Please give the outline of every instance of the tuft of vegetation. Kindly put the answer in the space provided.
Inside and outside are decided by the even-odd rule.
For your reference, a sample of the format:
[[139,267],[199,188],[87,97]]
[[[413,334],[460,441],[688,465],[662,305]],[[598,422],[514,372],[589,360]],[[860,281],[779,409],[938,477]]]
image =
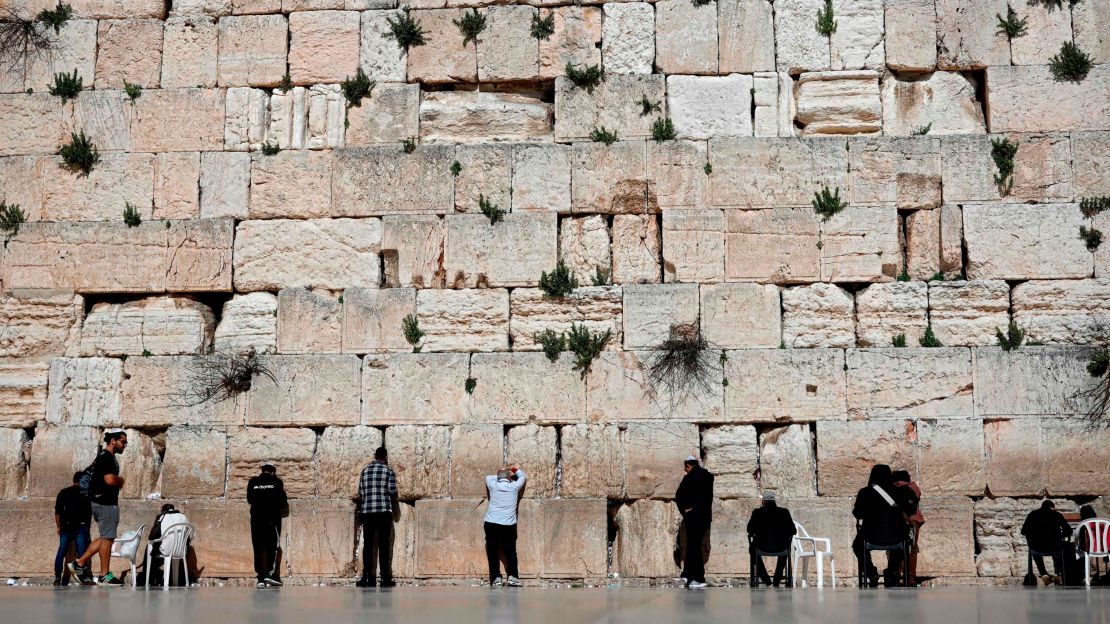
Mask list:
[[[1029,5],[1033,6],[1040,5],[1050,9],[1062,9],[1065,0],[1029,0]],[[1073,6],[1081,0],[1067,0],[1070,7]]]
[[1086,78],[1092,66],[1092,58],[1073,42],[1068,41],[1064,43],[1059,53],[1050,60],[1050,70],[1055,80],[1059,82],[1066,81],[1080,83]]
[[64,105],[68,100],[76,98],[83,88],[83,79],[78,75],[77,68],[70,74],[63,72],[54,74],[53,84],[49,86],[49,91],[51,95],[61,97]]
[[66,166],[73,170],[82,172],[86,177],[100,159],[99,153],[92,141],[82,131],[78,133],[71,133],[71,139],[69,143],[64,145],[59,149],[58,153],[62,158]]
[[152,352],[147,349],[144,349],[141,354],[142,357],[150,357],[153,355]]
[[415,314],[409,314],[404,317],[402,321],[402,329],[405,340],[413,347],[413,353],[420,353],[422,346],[420,343],[426,334],[420,329],[418,320]]
[[177,393],[173,395],[173,403],[180,407],[193,407],[210,402],[217,403],[229,400],[250,390],[254,379],[263,376],[276,383],[276,378],[273,373],[262,361],[255,350],[252,348],[244,353],[233,353],[221,352],[210,356],[189,358],[186,370],[187,381]]
[[413,153],[416,149],[416,141],[415,137],[410,137],[402,140],[402,151],[407,154]]
[[501,221],[506,213],[504,211],[484,197],[484,194],[480,194],[479,201],[479,210],[489,219],[491,227]]
[[1108,410],[1110,406],[1110,367],[1110,350],[1106,345],[1106,335],[1100,330],[1102,335],[1100,348],[1092,354],[1087,365],[1087,372],[1098,381],[1094,386],[1078,393],[1077,398],[1084,399],[1090,401],[1086,414],[1089,419],[1098,424],[1105,424]]
[[908,282],[912,280],[905,266],[896,278],[896,281],[901,282]]
[[692,5],[696,7],[701,7],[706,6],[716,1],[714,0],[691,0]]
[[815,193],[815,197],[811,203],[816,213],[822,216],[824,221],[828,221],[832,216],[842,211],[849,204],[839,198],[839,186],[832,192],[826,185],[820,192]]
[[60,33],[61,27],[72,18],[73,13],[71,5],[59,3],[53,10],[43,9],[36,18],[39,23],[52,28],[56,34]]
[[998,171],[994,178],[1000,195],[1004,197],[1009,195],[1013,187],[1013,175],[1015,167],[1014,160],[1019,148],[1018,144],[1010,141],[1007,137],[1002,139],[991,139],[992,148],[991,155]]
[[291,91],[295,87],[291,79],[291,75],[287,71],[283,76],[276,89],[287,93]]
[[710,163],[706,163],[703,168],[704,173],[707,175],[711,175],[713,171],[713,167]]
[[6,238],[11,238],[17,234],[22,224],[26,222],[26,215],[18,205],[14,204],[8,204],[4,201],[0,201],[0,232],[4,232]]
[[654,113],[661,112],[661,103],[652,101],[643,93],[641,99],[638,103],[641,107],[641,117]]
[[932,123],[930,122],[923,126],[918,127],[911,130],[911,136],[924,136],[928,134],[931,129]]
[[477,381],[474,377],[469,377],[465,380],[464,387],[465,390],[468,395],[472,395],[477,385]]
[[999,346],[1005,351],[1010,351],[1019,348],[1023,342],[1025,337],[1025,331],[1019,328],[1015,322],[1011,321],[1008,326],[1007,333],[1004,335],[1000,328],[996,328],[996,339]]
[[566,336],[568,350],[574,354],[574,364],[573,369],[579,371],[582,379],[585,379],[591,369],[592,363],[604,349],[612,335],[611,330],[607,330],[603,333],[599,332],[591,332],[584,324],[574,323]]
[[360,106],[363,98],[370,96],[372,91],[376,85],[375,81],[369,79],[361,67],[356,70],[356,74],[354,78],[347,77],[341,84],[341,89],[344,96],[348,103],[348,107],[355,107]]
[[592,286],[606,286],[611,284],[611,270],[610,268],[597,265],[595,268],[595,273],[592,279]]
[[394,39],[404,55],[410,48],[426,45],[425,35],[428,31],[424,31],[420,22],[411,16],[407,6],[395,22],[392,18],[386,17],[390,32],[385,35]]
[[531,36],[539,41],[547,40],[555,33],[554,16],[554,12],[550,12],[546,17],[541,18],[538,12],[532,15],[531,32]]
[[1086,246],[1089,251],[1093,252],[1097,250],[1101,244],[1103,236],[1102,232],[1096,228],[1088,228],[1081,225],[1079,229],[1080,238],[1085,241]]
[[711,390],[722,377],[723,367],[719,358],[714,358],[709,350],[710,345],[701,332],[700,319],[690,323],[681,323],[670,326],[668,338],[660,344],[649,368],[649,379],[653,388],[663,388],[669,393],[672,406],[687,396],[696,392]]
[[669,117],[655,120],[652,126],[652,138],[658,143],[665,141],[676,139],[677,135],[673,122]]
[[818,33],[824,36],[829,37],[837,31],[837,22],[835,19],[832,0],[825,0],[825,4],[824,9],[818,9],[817,14],[817,18],[815,27]]
[[450,171],[453,176],[456,177],[460,174],[462,170],[462,166],[459,161],[455,160],[450,167]]
[[1092,218],[1104,211],[1110,210],[1110,196],[1098,196],[1096,197],[1082,198],[1080,202],[1080,208],[1082,213],[1085,218]]
[[134,205],[129,202],[126,202],[123,214],[123,219],[125,223],[129,228],[134,227],[138,227],[142,221],[139,211]]
[[925,333],[919,340],[920,347],[933,348],[942,347],[943,345],[936,337],[932,329],[931,322],[927,327]]
[[563,260],[559,260],[556,267],[550,274],[546,272],[542,272],[539,282],[539,287],[543,292],[545,298],[559,298],[564,297],[572,293],[579,285],[574,273],[566,265]]
[[568,80],[577,88],[585,89],[589,94],[593,94],[594,89],[598,86],[603,79],[603,72],[598,65],[593,65],[589,66],[584,69],[576,69],[572,63],[568,62],[565,67],[565,74]]
[[939,271],[932,276],[926,281],[937,281],[941,282],[945,281],[945,276],[943,272]]
[[1026,35],[1028,29],[1027,24],[1028,18],[1019,18],[1013,7],[1007,4],[1007,15],[1004,19],[1000,14],[995,13],[998,20],[998,25],[997,34],[1006,36],[1009,41]]
[[567,349],[567,343],[565,334],[551,329],[547,329],[542,332],[533,333],[533,341],[540,344],[546,356],[552,363],[558,360],[560,353]]
[[903,348],[907,347],[907,339],[905,333],[894,336],[892,339],[892,346],[898,348]]
[[50,34],[51,28],[55,36],[59,34],[61,28],[72,16],[72,8],[68,5],[60,4],[53,10],[43,10],[33,19],[24,18],[13,8],[4,9],[0,16],[0,58],[7,66],[6,71],[22,71],[21,63],[29,58],[43,55],[52,49],[56,41]]
[[1102,350],[1094,354],[1089,361],[1087,367],[1088,373],[1093,377],[1100,377],[1105,376],[1110,369],[1110,351],[1106,350]]
[[267,142],[262,144],[261,149],[261,153],[266,156],[272,156],[278,154],[281,150],[278,144],[269,142]]
[[476,8],[472,8],[470,13],[464,11],[460,19],[452,20],[463,36],[463,48],[469,42],[473,41],[476,45],[478,36],[486,29],[487,23],[487,17],[479,12]]
[[132,102],[136,101],[141,95],[143,90],[140,85],[130,83],[126,81],[124,83],[124,90],[126,94]]
[[601,142],[607,145],[610,145],[618,141],[618,136],[616,132],[607,130],[604,126],[596,128],[592,131],[590,136],[592,141],[597,142]]

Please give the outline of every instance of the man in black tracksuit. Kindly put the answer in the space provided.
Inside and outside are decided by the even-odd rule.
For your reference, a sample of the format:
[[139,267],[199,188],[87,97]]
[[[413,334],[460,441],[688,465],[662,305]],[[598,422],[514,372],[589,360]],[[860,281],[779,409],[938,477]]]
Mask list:
[[258,581],[257,587],[282,586],[277,568],[278,562],[278,547],[280,538],[282,518],[288,514],[288,502],[283,483],[276,475],[276,468],[268,463],[261,466],[261,473],[249,481],[247,488],[247,500],[250,505],[252,542],[254,553],[254,564]]
[[706,535],[710,529],[712,509],[714,476],[700,465],[696,458],[689,456],[684,463],[685,474],[676,492],[675,501],[683,518],[686,534],[685,562],[682,575],[687,581],[687,589],[705,589],[705,563],[701,546]]

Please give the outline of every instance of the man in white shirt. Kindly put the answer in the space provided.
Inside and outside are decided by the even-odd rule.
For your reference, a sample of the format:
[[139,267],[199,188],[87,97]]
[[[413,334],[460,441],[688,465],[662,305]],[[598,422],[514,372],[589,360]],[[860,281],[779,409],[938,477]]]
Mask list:
[[506,573],[508,578],[504,584],[511,587],[520,587],[516,547],[517,535],[517,510],[520,494],[526,482],[526,473],[514,465],[500,468],[496,475],[490,475],[485,478],[489,497],[489,503],[484,522],[486,550],[490,573],[490,587],[503,585],[500,573],[500,554],[504,552]]

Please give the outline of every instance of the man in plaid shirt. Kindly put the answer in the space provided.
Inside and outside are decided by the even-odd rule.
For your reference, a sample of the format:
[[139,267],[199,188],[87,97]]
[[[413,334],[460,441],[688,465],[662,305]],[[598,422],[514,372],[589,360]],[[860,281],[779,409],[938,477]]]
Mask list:
[[395,473],[388,465],[387,450],[380,446],[374,453],[374,460],[363,469],[360,476],[358,497],[359,503],[359,519],[362,527],[364,544],[362,577],[355,583],[359,587],[373,587],[375,583],[374,554],[377,550],[378,565],[380,569],[382,587],[394,587],[395,583],[392,578],[391,567],[392,548],[391,543],[395,512],[399,511],[397,486]]

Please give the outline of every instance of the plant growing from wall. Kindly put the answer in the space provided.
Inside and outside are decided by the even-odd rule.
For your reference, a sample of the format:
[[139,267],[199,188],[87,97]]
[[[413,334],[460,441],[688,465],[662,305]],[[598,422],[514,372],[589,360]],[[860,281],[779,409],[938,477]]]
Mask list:
[[541,18],[538,12],[532,15],[531,32],[531,36],[536,39],[542,41],[547,40],[555,33],[554,16],[554,12],[549,12],[547,16]]
[[458,177],[462,170],[462,166],[459,161],[455,160],[450,167],[450,171],[453,177]]
[[925,125],[915,128],[911,132],[911,136],[924,136],[928,134],[931,129],[932,123],[931,121]]
[[401,15],[395,20],[389,17],[386,18],[390,31],[385,35],[394,39],[404,55],[410,48],[426,45],[425,36],[427,32],[423,30],[422,25],[410,15],[409,9],[406,7]]
[[572,63],[567,62],[565,69],[565,74],[567,78],[576,88],[585,89],[589,94],[593,94],[594,90],[600,83],[603,79],[603,73],[601,69],[598,65],[594,65],[588,66],[583,69],[578,69]]
[[1009,41],[1026,35],[1028,29],[1027,25],[1028,17],[1020,18],[1012,6],[1007,4],[1007,15],[1004,19],[1001,14],[996,14],[998,21],[998,25],[997,34],[1006,36]]
[[405,340],[412,346],[414,353],[419,353],[422,348],[421,342],[426,334],[420,329],[418,320],[415,314],[409,314],[404,317],[402,321],[402,329]]
[[1080,208],[1084,217],[1089,219],[1094,217],[1102,212],[1110,209],[1110,196],[1098,196],[1094,197],[1082,198],[1080,202]]
[[1105,426],[1107,422],[1108,408],[1110,408],[1110,336],[1102,322],[1096,320],[1094,330],[1095,338],[1091,344],[1095,348],[1089,357],[1087,365],[1087,372],[1095,380],[1094,385],[1087,389],[1079,391],[1075,396],[1079,401],[1087,404],[1085,413],[1093,425]]
[[1092,58],[1074,43],[1069,41],[1064,43],[1059,53],[1050,60],[1050,70],[1055,80],[1060,82],[1065,81],[1080,83],[1086,78],[1092,66]]
[[290,74],[287,71],[283,76],[275,90],[280,91],[287,93],[291,91],[294,87]]
[[477,380],[472,377],[468,377],[464,383],[464,389],[468,395],[472,395],[477,385]]
[[581,378],[585,379],[592,367],[592,362],[601,354],[613,334],[610,329],[603,332],[591,332],[584,324],[574,323],[567,334],[567,348],[574,354],[574,364],[573,369],[579,371]]
[[68,5],[60,4],[53,10],[44,9],[33,19],[24,18],[13,9],[5,9],[0,17],[0,62],[6,62],[8,70],[16,70],[22,61],[49,51],[56,42],[49,31],[53,30],[53,35],[58,35],[62,27],[72,16],[72,8]]
[[831,217],[840,212],[849,204],[841,200],[839,193],[839,186],[832,192],[826,185],[821,191],[816,193],[811,203],[816,213],[822,216],[824,221],[828,221]]
[[61,97],[64,105],[68,100],[76,98],[83,88],[83,80],[78,74],[75,68],[71,74],[63,72],[54,74],[53,84],[49,85],[49,91],[51,95]]
[[452,20],[463,36],[463,48],[472,40],[476,45],[478,36],[484,31],[487,25],[487,19],[485,15],[478,12],[477,8],[472,8],[470,13],[464,11],[459,19]]
[[248,352],[218,352],[210,356],[188,358],[186,366],[186,382],[180,391],[172,395],[174,405],[181,407],[192,407],[211,402],[218,403],[231,399],[250,390],[254,379],[265,376],[276,383],[276,378],[273,373],[261,360],[252,347]]
[[941,282],[945,281],[945,276],[943,272],[939,271],[932,276],[926,281],[937,281]]
[[596,128],[592,131],[590,136],[592,141],[599,142],[610,145],[619,140],[616,132],[607,130],[604,126]]
[[56,34],[60,32],[61,27],[72,18],[73,11],[71,5],[59,3],[54,9],[45,9],[41,10],[37,17],[38,22],[53,29]]
[[897,335],[892,338],[892,346],[898,348],[903,348],[907,347],[907,340],[906,335],[903,333]]
[[6,238],[10,238],[18,233],[21,225],[26,222],[26,217],[20,206],[13,204],[8,204],[4,201],[0,201],[0,231],[4,232]]
[[277,155],[281,150],[277,143],[266,142],[262,144],[261,149],[261,153],[266,156],[270,156]]
[[675,128],[671,119],[669,117],[657,119],[653,122],[652,129],[652,139],[658,143],[670,140],[674,140],[677,136]]
[[919,340],[920,347],[933,348],[941,347],[944,345],[935,337],[931,323],[927,327],[925,333]]
[[561,352],[565,351],[567,346],[565,334],[551,329],[547,329],[542,332],[533,333],[533,341],[540,345],[547,358],[552,362],[557,361]]
[[896,277],[896,281],[901,282],[907,282],[911,281],[911,277],[908,272],[905,266],[902,270]]
[[550,274],[546,272],[542,272],[539,282],[539,287],[543,292],[545,298],[559,298],[564,297],[572,293],[579,285],[575,276],[563,260],[559,259],[556,267]]
[[141,95],[143,90],[140,85],[130,83],[125,80],[124,86],[124,90],[126,94],[132,102],[136,101]]
[[1092,252],[1096,251],[1102,243],[1103,233],[1099,230],[1093,227],[1089,229],[1085,226],[1081,225],[1079,229],[1080,238],[1084,241],[1088,250]]
[[671,324],[667,338],[658,347],[648,367],[648,376],[651,387],[658,393],[660,389],[664,390],[670,398],[672,407],[688,396],[698,393],[709,391],[723,378],[723,367],[720,358],[713,357],[709,344],[700,330],[700,319],[690,323]]
[[701,7],[706,6],[716,1],[714,0],[691,0],[692,5],[696,7]]
[[638,103],[641,108],[641,117],[643,117],[653,113],[661,112],[661,103],[652,101],[643,93],[641,99]]
[[703,168],[704,173],[707,175],[711,175],[713,171],[713,168],[711,163],[706,163]]
[[595,273],[592,279],[592,286],[606,286],[611,284],[611,270],[610,268],[597,265],[595,268]]
[[91,171],[100,158],[99,153],[92,141],[82,131],[78,133],[71,133],[70,142],[62,146],[58,152],[66,166],[73,170],[82,172],[86,177]]
[[142,221],[139,211],[134,205],[129,202],[126,202],[123,214],[123,219],[125,223],[129,228],[134,227],[138,227]]
[[823,9],[818,9],[817,13],[816,28],[817,32],[824,36],[829,37],[837,31],[838,24],[835,18],[832,0],[825,0],[825,5]]
[[1015,168],[1014,159],[1020,146],[1006,138],[991,140],[992,148],[991,155],[998,171],[994,178],[1000,195],[1004,197],[1009,195],[1013,187],[1013,175]]
[[1025,337],[1025,331],[1019,328],[1015,322],[1011,321],[1008,326],[1007,333],[1004,335],[1000,328],[996,328],[996,339],[999,346],[1005,351],[1010,351],[1019,348],[1023,342]]
[[348,107],[356,106],[360,106],[363,98],[370,96],[372,91],[376,85],[375,81],[369,79],[361,67],[356,70],[356,74],[354,78],[347,77],[341,84],[341,90],[348,104]]
[[[1043,6],[1049,9],[1060,9],[1063,7],[1065,0],[1029,0],[1029,4],[1032,6],[1039,5]],[[1067,0],[1069,6],[1073,6],[1079,3],[1081,0]]]
[[407,154],[413,153],[416,149],[416,141],[415,137],[411,137],[402,140],[402,151]]
[[482,214],[488,218],[491,226],[496,225],[498,222],[502,221],[505,215],[505,211],[494,204],[482,194],[479,195],[479,208]]

